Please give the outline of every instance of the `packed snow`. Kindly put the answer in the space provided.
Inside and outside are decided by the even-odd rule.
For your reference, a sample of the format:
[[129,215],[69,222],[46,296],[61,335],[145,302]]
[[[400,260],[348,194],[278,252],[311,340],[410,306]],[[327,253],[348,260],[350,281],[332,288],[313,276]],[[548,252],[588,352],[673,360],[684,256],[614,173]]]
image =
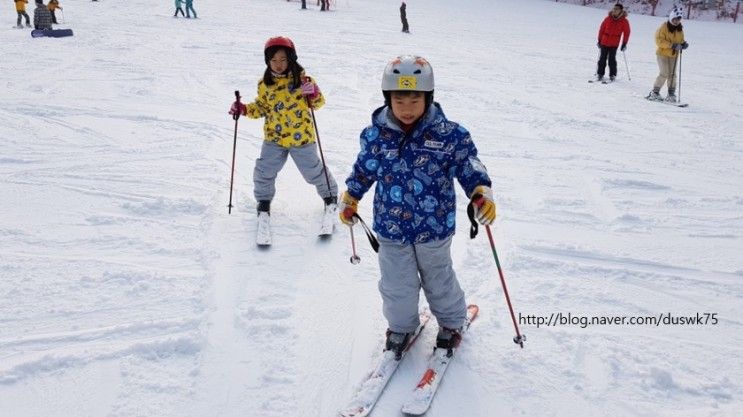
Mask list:
[[[644,100],[657,73],[653,35],[665,17],[630,15],[632,33],[625,61],[619,53],[619,80],[611,85],[586,83],[595,71],[597,29],[607,10],[536,0],[407,0],[411,34],[400,33],[399,0],[337,0],[326,14],[311,0],[307,11],[286,0],[195,1],[199,19],[173,18],[173,2],[67,0],[58,27],[74,29],[74,37],[32,39],[27,29],[11,29],[16,19],[9,4],[4,5],[7,28],[0,43],[0,349],[0,417],[226,417],[331,416],[344,407],[381,350],[384,331],[376,258],[359,227],[354,230],[361,263],[352,266],[349,228],[339,226],[331,240],[317,239],[323,202],[289,162],[280,174],[272,210],[273,246],[267,250],[258,249],[251,172],[263,138],[261,121],[239,119],[233,213],[227,214],[234,123],[227,113],[236,89],[249,101],[264,70],[263,44],[268,37],[286,34],[296,42],[300,62],[318,82],[328,103],[315,113],[329,171],[342,184],[358,152],[358,135],[382,100],[379,83],[385,63],[402,52],[424,55],[434,67],[437,98],[448,117],[470,130],[493,179],[498,218],[492,230],[516,313],[525,316],[690,316],[715,317],[704,325],[520,325],[528,340],[522,350],[510,340],[515,335],[486,233],[470,241],[462,190],[452,256],[468,302],[480,305],[480,313],[446,375],[427,416],[739,416],[743,410],[743,151],[743,128],[743,24],[684,21],[688,43],[680,68],[682,109]],[[437,333],[432,322],[400,367],[371,415],[397,416],[421,375]],[[371,193],[361,203],[360,215],[371,221]]]

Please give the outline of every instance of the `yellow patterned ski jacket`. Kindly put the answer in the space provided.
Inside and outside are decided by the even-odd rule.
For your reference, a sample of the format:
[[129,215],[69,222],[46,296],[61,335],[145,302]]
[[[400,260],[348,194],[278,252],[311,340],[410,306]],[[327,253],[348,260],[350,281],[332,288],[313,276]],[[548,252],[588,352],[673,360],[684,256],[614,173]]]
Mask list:
[[[302,94],[301,88],[290,89],[291,77],[274,77],[275,84],[267,87],[262,78],[258,84],[257,96],[254,102],[246,104],[246,116],[253,119],[265,118],[264,129],[265,140],[286,148],[300,146],[316,141],[315,133],[312,120],[307,102]],[[319,109],[325,102],[322,92],[318,92],[316,96],[308,101],[313,109]],[[312,78],[303,75],[303,79],[313,82]]]

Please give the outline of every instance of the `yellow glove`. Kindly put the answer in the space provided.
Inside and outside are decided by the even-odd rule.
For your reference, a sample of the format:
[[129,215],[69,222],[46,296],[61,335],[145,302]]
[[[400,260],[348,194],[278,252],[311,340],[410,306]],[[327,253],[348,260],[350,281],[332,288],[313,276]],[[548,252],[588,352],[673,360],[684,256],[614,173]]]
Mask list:
[[491,188],[487,186],[477,186],[472,193],[472,199],[475,206],[475,218],[481,225],[491,225],[494,221],[496,217],[496,206],[493,200],[493,196]]
[[354,216],[357,212],[358,206],[359,201],[350,195],[349,195],[347,191],[342,194],[341,199],[339,205],[339,217],[341,222],[347,225],[351,226],[357,223],[358,219]]

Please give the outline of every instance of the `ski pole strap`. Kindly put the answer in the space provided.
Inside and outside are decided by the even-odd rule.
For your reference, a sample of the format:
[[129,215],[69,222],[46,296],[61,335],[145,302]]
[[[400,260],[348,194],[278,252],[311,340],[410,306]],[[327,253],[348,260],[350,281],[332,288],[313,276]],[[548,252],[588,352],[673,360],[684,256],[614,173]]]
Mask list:
[[354,213],[353,217],[357,219],[362,226],[369,241],[374,251],[378,253],[379,251],[379,243],[377,239],[373,234],[371,230],[363,220],[358,214],[359,213]]
[[467,214],[470,221],[470,238],[473,239],[477,236],[478,232],[478,222],[476,221],[474,216],[475,212],[475,202],[481,199],[482,195],[478,194],[474,194],[471,199],[467,207]]

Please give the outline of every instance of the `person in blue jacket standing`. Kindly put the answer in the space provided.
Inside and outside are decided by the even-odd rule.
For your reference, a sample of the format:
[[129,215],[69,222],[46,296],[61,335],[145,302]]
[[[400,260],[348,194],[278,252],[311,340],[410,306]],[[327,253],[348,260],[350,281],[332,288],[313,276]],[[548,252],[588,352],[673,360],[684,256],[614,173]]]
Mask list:
[[185,0],[186,4],[186,17],[188,18],[192,17],[190,16],[190,12],[192,12],[194,18],[197,18],[197,14],[193,7],[193,0]]
[[484,166],[478,158],[474,142],[465,128],[447,119],[438,103],[433,101],[434,81],[432,66],[422,57],[406,55],[395,58],[385,68],[382,80],[382,89],[386,104],[373,112],[371,125],[362,131],[360,139],[361,150],[346,182],[347,191],[343,193],[339,210],[340,221],[349,225],[354,225],[359,201],[375,183],[373,228],[379,241],[380,291],[383,301],[383,313],[388,322],[385,350],[393,350],[399,359],[419,324],[419,292],[423,289],[432,313],[440,324],[436,347],[451,349],[461,341],[461,329],[467,319],[465,297],[453,269],[450,248],[455,230],[456,206],[455,179],[462,186],[467,196],[477,203],[474,217],[482,224],[492,224],[497,214],[491,188],[491,181]]

